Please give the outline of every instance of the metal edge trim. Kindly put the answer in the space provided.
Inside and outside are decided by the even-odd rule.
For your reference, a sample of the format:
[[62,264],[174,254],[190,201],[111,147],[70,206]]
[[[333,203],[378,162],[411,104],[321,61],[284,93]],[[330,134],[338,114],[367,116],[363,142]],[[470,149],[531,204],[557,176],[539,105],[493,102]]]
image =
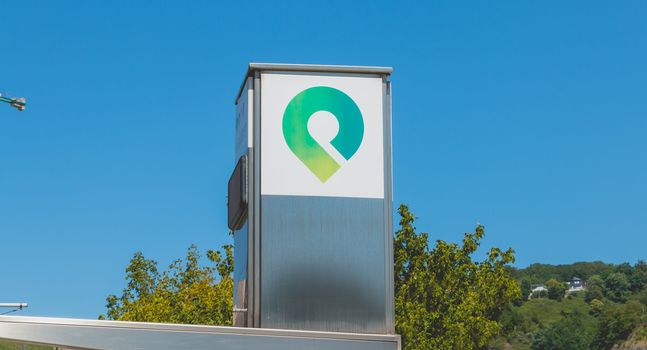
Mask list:
[[259,63],[253,62],[249,64],[249,70],[270,70],[293,71],[331,72],[342,73],[365,73],[385,75],[390,75],[393,71],[392,67],[373,66],[357,66],[335,65],[300,64],[288,64],[266,63]]
[[[247,228],[247,264],[245,292],[245,303],[246,309],[244,322],[246,327],[253,327],[253,318],[254,302],[253,298],[255,285],[254,282],[254,241],[253,236],[255,224],[253,219],[255,216],[255,198],[253,195],[253,190],[250,190],[255,181],[255,164],[254,160],[256,156],[256,151],[253,141],[255,129],[254,119],[250,120],[248,114],[254,114],[256,89],[254,85],[254,79],[251,77],[247,77],[243,86],[247,85],[248,92],[248,108],[247,112],[248,128],[248,138],[247,142],[248,150],[248,205]],[[250,137],[252,140],[251,147],[249,141]]]
[[340,73],[373,74],[389,76],[393,71],[393,67],[377,66],[364,66],[330,65],[306,64],[293,64],[271,63],[262,63],[252,62],[248,64],[248,68],[242,83],[238,90],[235,100],[235,104],[237,104],[245,83],[246,78],[252,76],[254,71],[281,71],[304,72],[317,72]]
[[254,227],[253,235],[254,245],[254,265],[254,269],[253,312],[251,315],[253,319],[252,323],[253,327],[261,327],[261,304],[261,287],[260,283],[261,279],[261,241],[262,237],[261,228],[261,161],[262,154],[261,149],[261,110],[262,86],[261,73],[254,73],[254,103],[253,136],[254,138],[253,145],[255,149],[254,168]]
[[386,307],[386,325],[387,333],[395,334],[394,286],[393,257],[393,210],[392,165],[391,100],[391,84],[386,74],[383,77],[383,130],[384,156],[385,206],[384,210],[385,222],[385,252],[387,256],[385,257]]
[[257,328],[180,324],[158,323],[102,320],[96,320],[65,318],[43,317],[11,316],[0,316],[0,325],[4,323],[61,326],[67,326],[97,328],[130,329],[137,330],[149,330],[171,332],[184,332],[216,334],[258,335],[263,336],[291,337],[358,340],[393,342],[398,341],[399,336],[393,335],[333,332]]

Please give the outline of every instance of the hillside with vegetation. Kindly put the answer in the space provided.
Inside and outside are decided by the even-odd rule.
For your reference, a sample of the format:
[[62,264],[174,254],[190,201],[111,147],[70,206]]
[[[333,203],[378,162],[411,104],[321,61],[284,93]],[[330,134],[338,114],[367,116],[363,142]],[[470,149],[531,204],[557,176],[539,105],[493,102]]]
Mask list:
[[[616,265],[599,262],[581,262],[565,265],[533,264],[524,269],[510,269],[510,273],[520,284],[524,298],[509,305],[501,316],[502,334],[490,345],[490,349],[619,349],[647,349],[647,263],[640,261],[633,265],[626,263]],[[569,284],[575,277],[584,281],[582,290],[572,291]],[[546,289],[545,293],[531,292],[542,287]]]
[[54,348],[50,346],[45,346],[33,344],[30,344],[14,342],[4,341],[0,340],[0,350],[54,350]]

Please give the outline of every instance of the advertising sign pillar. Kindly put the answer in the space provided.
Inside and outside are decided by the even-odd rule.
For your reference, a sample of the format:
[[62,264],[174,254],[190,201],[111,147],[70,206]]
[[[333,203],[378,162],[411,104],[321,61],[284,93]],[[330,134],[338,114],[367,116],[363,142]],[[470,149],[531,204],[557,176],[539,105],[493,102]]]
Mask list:
[[229,225],[235,235],[235,288],[234,325],[265,328],[388,334],[394,334],[393,287],[391,132],[391,105],[390,68],[380,67],[251,64],[236,100],[236,166],[229,183]]

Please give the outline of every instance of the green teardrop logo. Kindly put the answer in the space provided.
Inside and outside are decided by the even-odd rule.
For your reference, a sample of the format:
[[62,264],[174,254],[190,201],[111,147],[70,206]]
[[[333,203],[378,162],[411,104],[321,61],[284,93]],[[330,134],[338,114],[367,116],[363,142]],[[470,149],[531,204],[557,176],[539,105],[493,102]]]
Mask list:
[[285,140],[290,149],[323,184],[341,167],[310,134],[308,130],[308,121],[313,114],[320,111],[325,111],[330,113],[338,120],[339,130],[336,136],[332,139],[331,144],[346,160],[350,159],[360,147],[364,134],[364,124],[362,115],[357,105],[348,95],[337,89],[324,86],[320,86],[307,89],[294,96],[287,106],[283,115],[282,129]]

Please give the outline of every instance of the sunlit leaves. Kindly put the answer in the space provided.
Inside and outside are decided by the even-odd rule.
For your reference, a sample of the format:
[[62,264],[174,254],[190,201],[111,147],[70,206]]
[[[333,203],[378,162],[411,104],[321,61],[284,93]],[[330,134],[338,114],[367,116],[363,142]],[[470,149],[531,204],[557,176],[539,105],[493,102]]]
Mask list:
[[113,295],[107,296],[107,318],[117,320],[195,324],[222,325],[230,325],[232,321],[233,293],[233,281],[231,275],[233,271],[233,247],[227,244],[224,248],[224,259],[221,252],[207,251],[207,257],[215,266],[200,266],[200,254],[195,246],[189,247],[185,260],[179,259],[172,263],[167,271],[159,273],[156,262],[145,258],[141,252],[135,254],[126,270],[127,286],[120,297]]
[[430,250],[427,233],[417,233],[414,224],[415,217],[403,204],[398,211],[401,217],[399,230],[395,233],[394,250],[396,331],[402,336],[405,349],[477,349],[483,347],[500,332],[499,318],[505,306],[511,301],[520,298],[520,286],[510,275],[506,266],[514,262],[514,252],[510,249],[504,251],[493,247],[487,254],[487,258],[481,262],[473,262],[472,255],[476,252],[485,233],[484,226],[478,225],[474,233],[466,233],[461,245],[438,240],[434,248]]

